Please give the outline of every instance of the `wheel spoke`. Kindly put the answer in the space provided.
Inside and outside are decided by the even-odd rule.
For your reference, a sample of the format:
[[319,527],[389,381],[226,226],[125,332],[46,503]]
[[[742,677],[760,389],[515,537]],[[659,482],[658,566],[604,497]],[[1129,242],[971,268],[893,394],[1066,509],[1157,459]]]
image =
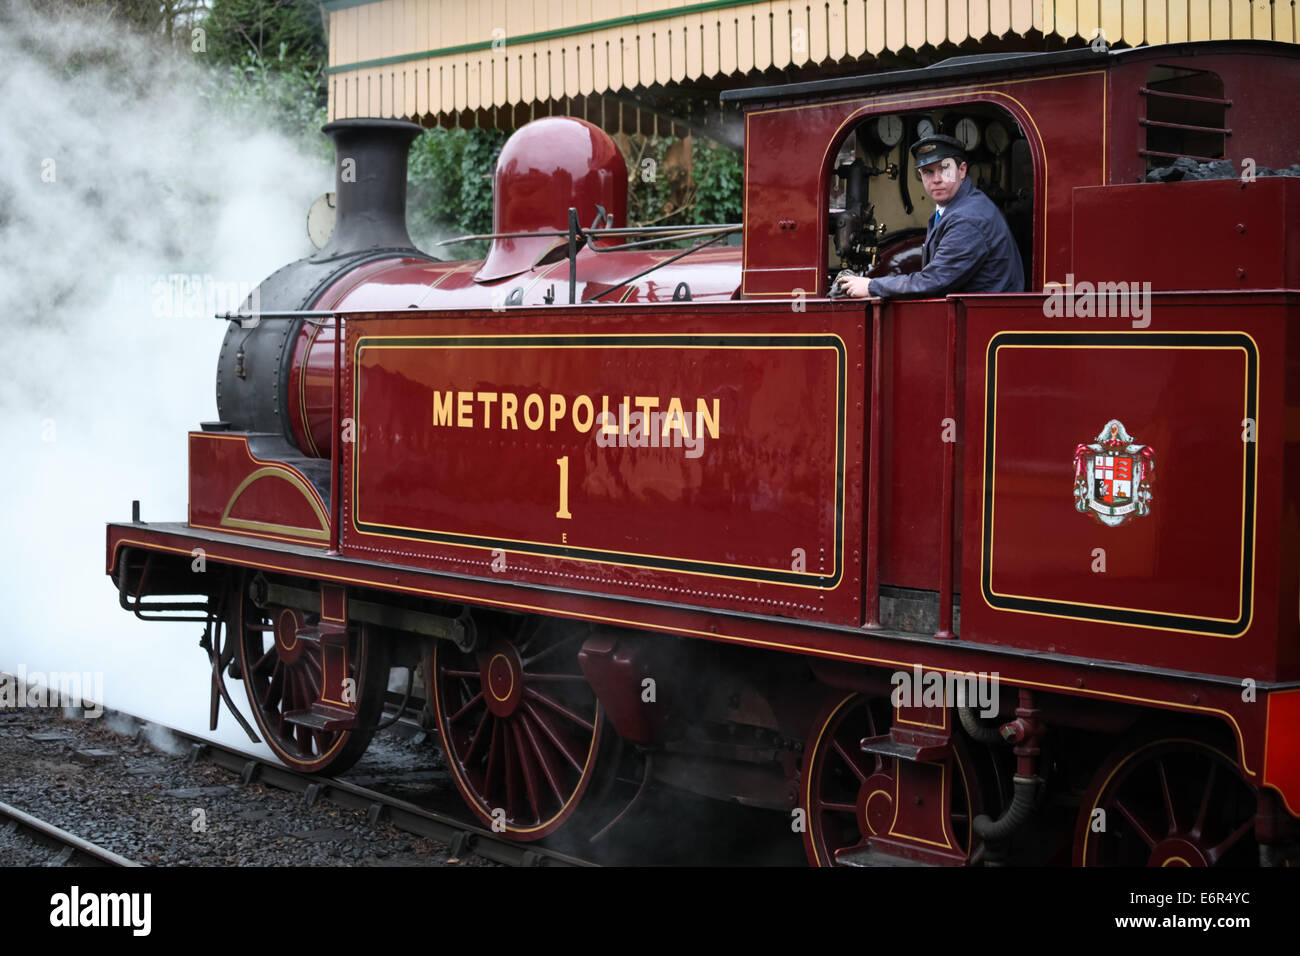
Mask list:
[[511,641],[517,651],[521,653],[527,648],[533,645],[543,630],[543,622],[539,617],[529,621],[522,622]]
[[310,706],[310,702],[309,693],[307,687],[307,680],[303,669],[299,668],[295,668],[293,672],[294,682],[294,689],[293,710],[303,710]]
[[523,778],[526,796],[533,810],[535,820],[539,822],[544,818],[538,791],[535,771],[529,759],[529,749],[518,721],[511,719],[507,725],[512,729],[517,760]]
[[494,772],[499,765],[498,751],[499,721],[494,718],[490,722],[492,728],[488,748],[488,758],[484,777],[483,794],[486,798],[492,791]]
[[836,802],[822,801],[819,807],[824,811],[831,811],[848,813],[856,815],[857,811],[856,805]]
[[502,761],[505,774],[507,819],[518,819],[518,809],[517,796],[518,784],[517,780],[518,770],[511,746],[511,734],[508,724],[503,720],[498,722],[502,727]]
[[544,704],[556,712],[590,732],[594,732],[595,728],[594,723],[588,721],[583,718],[548,696],[543,694],[532,688],[525,687],[525,694]]
[[850,768],[858,778],[860,782],[865,783],[867,776],[857,765],[842,745],[837,741],[833,741],[833,748]]
[[448,677],[469,678],[481,680],[481,674],[477,671],[444,669],[441,674]]
[[276,653],[276,649],[273,645],[271,649],[266,651],[257,661],[253,666],[252,671],[255,673],[260,670],[267,661],[274,655],[276,655],[276,659],[278,663],[278,656]]
[[560,640],[530,657],[526,657],[522,659],[522,666],[525,671],[539,661],[554,653],[558,650],[571,644],[578,637],[575,635]]
[[1253,816],[1244,821],[1237,829],[1221,842],[1207,851],[1205,855],[1211,866],[1215,864],[1225,854],[1248,832],[1254,828]]
[[522,706],[525,711],[541,728],[544,734],[561,753],[576,772],[582,773],[582,765],[545,719],[529,701],[523,701]]
[[485,727],[492,721],[492,715],[490,711],[485,710],[483,715],[470,741],[469,746],[464,756],[463,761],[467,766],[473,760],[473,756],[477,749]]
[[581,674],[572,674],[552,673],[538,674],[529,672],[525,672],[524,676],[527,681],[574,682],[586,683],[586,677]]
[[1157,760],[1156,764],[1161,786],[1164,806],[1168,821],[1167,835],[1171,835],[1177,832],[1178,828],[1176,814],[1165,765],[1163,758]]
[[322,698],[321,687],[321,680],[324,677],[310,667],[304,668],[304,685],[309,688],[311,694],[311,698],[307,703],[308,707],[312,701]]
[[519,725],[527,736],[534,756],[558,802],[563,805],[565,799],[550,763],[545,754],[540,743],[529,722],[526,711],[520,713]]
[[1154,848],[1157,842],[1154,838],[1136,817],[1120,800],[1116,799],[1114,806],[1128,821],[1133,827],[1141,838],[1150,848]]
[[[261,709],[265,712],[271,710],[271,700],[279,690],[282,697],[283,683],[283,663],[278,658],[261,700]],[[281,698],[276,698],[277,702]]]
[[483,694],[481,691],[476,694],[459,710],[448,719],[448,723],[451,724],[456,722],[467,713],[478,703],[483,699]]
[[1210,771],[1207,776],[1194,824],[1188,835],[1198,842],[1202,837],[1209,810],[1210,801],[1218,770],[1217,761],[1211,760],[1210,765]]

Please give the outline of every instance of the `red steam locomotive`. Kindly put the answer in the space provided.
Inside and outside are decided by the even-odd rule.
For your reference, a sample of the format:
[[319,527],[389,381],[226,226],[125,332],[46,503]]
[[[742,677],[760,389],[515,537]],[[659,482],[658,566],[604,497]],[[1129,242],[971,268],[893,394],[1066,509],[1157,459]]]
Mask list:
[[[203,620],[213,669],[213,721],[227,674],[244,682],[260,735],[290,767],[336,774],[361,755],[381,714],[391,666],[422,664],[430,708],[457,786],[477,817],[523,841],[593,825],[598,795],[649,781],[781,812],[772,839],[802,840],[812,864],[1055,862],[1170,865],[1280,864],[1294,856],[1300,829],[1300,436],[1300,411],[1300,180],[1263,174],[1300,156],[1300,129],[1275,92],[1300,87],[1300,52],[1288,44],[1221,42],[1135,49],[962,57],[924,69],[726,93],[745,110],[744,216],[741,226],[627,230],[625,161],[606,133],[576,118],[539,119],[510,138],[495,167],[495,228],[485,261],[441,262],[413,249],[403,221],[406,150],[419,127],[379,119],[336,122],[338,222],[328,246],[270,276],[228,329],[217,371],[218,420],[189,435],[189,515],[183,524],[110,524],[106,559],[124,607],[143,618]],[[1029,292],[886,302],[827,298],[838,269],[913,270],[929,207],[909,169],[908,144],[936,129],[961,138],[980,186],[1005,212],[1025,262]],[[1201,170],[1230,159],[1229,179],[1147,182]]]

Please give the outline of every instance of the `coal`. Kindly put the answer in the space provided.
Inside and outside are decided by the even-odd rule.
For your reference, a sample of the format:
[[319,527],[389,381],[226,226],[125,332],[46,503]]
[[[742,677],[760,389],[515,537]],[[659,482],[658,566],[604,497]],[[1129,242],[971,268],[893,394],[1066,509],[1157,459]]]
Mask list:
[[[1188,157],[1179,157],[1170,165],[1152,170],[1147,174],[1147,182],[1200,181],[1207,180],[1239,179],[1246,170],[1227,160],[1218,160],[1207,162],[1199,162]],[[1276,170],[1266,166],[1255,166],[1253,173],[1256,178],[1279,177],[1300,177],[1300,163]]]

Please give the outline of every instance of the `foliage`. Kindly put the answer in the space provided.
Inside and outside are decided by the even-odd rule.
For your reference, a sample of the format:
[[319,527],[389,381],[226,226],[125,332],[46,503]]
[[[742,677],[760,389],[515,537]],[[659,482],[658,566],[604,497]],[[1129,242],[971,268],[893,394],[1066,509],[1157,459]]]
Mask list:
[[309,0],[211,0],[209,14],[202,23],[205,49],[193,53],[214,70],[212,88],[206,92],[219,106],[236,111],[254,111],[270,124],[290,134],[327,160],[333,159],[331,145],[318,133],[327,118],[324,72],[326,49],[323,24],[317,4]]
[[680,224],[685,221],[681,212],[686,183],[686,169],[669,164],[669,149],[678,140],[674,137],[666,137],[637,135],[630,137],[622,144],[629,174],[628,205],[629,224],[639,226]]
[[740,221],[741,212],[741,161],[739,152],[700,137],[691,138],[691,171],[672,160],[671,147],[679,141],[672,137],[630,137],[624,146],[629,170],[629,220],[637,225],[711,224]]
[[324,28],[317,3],[312,0],[211,0],[211,10],[203,25],[206,35],[207,54],[218,62],[236,66],[245,63],[249,52],[261,63],[275,63],[279,69],[294,70],[313,69],[319,74],[326,58],[326,46]]
[[318,132],[327,119],[327,110],[322,86],[320,66],[310,61],[293,61],[282,46],[275,58],[267,60],[251,49],[245,51],[238,62],[230,64],[214,63],[209,82],[201,92],[224,111],[252,116],[292,136],[328,162],[333,162],[332,145]]
[[[191,28],[208,14],[204,0],[28,0],[30,6],[38,12],[52,19],[65,14],[89,14],[102,16],[111,23],[121,24],[139,32],[164,36],[170,42],[186,47],[191,43]],[[0,4],[1,15],[5,4]]]
[[506,135],[492,130],[439,129],[426,130],[411,146],[408,176],[408,229],[418,247],[448,258],[478,258],[485,254],[487,242],[481,241],[434,248],[435,241],[460,235],[486,233],[492,231],[492,170]]
[[741,155],[738,151],[697,138],[693,150],[693,177],[695,185],[694,203],[690,221],[694,223],[733,223],[741,221],[743,197],[742,186],[743,171]]

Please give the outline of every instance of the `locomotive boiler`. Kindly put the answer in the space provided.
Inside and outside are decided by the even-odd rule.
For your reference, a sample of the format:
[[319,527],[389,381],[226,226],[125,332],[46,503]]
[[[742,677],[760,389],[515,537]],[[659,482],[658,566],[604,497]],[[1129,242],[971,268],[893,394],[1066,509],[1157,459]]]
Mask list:
[[[413,248],[403,221],[406,149],[420,128],[397,120],[342,120],[324,128],[336,144],[338,221],[327,246],[269,277],[230,324],[217,365],[217,419],[189,434],[189,512],[184,523],[111,523],[106,558],[123,607],[140,617],[203,622],[217,696],[242,681],[261,737],[289,767],[339,774],[362,754],[381,716],[391,667],[419,665],[449,769],[468,807],[521,841],[593,832],[651,783],[772,810],[772,841],[801,840],[811,864],[1281,864],[1295,857],[1300,824],[1300,442],[1294,369],[1300,361],[1300,180],[1266,174],[1300,158],[1300,125],[1273,110],[1269,91],[1300,82],[1300,54],[1289,44],[1217,41],[1135,49],[955,58],[924,69],[725,92],[745,110],[744,207],[740,225],[638,229],[627,224],[627,167],[609,136],[582,120],[553,116],[520,128],[497,158],[492,242],[484,260],[444,262]],[[890,302],[828,297],[839,269],[911,271],[931,207],[912,177],[907,146],[933,129],[959,137],[978,185],[1003,209],[1025,262],[1026,292]],[[1171,182],[1181,171],[1227,160],[1232,178]]]

